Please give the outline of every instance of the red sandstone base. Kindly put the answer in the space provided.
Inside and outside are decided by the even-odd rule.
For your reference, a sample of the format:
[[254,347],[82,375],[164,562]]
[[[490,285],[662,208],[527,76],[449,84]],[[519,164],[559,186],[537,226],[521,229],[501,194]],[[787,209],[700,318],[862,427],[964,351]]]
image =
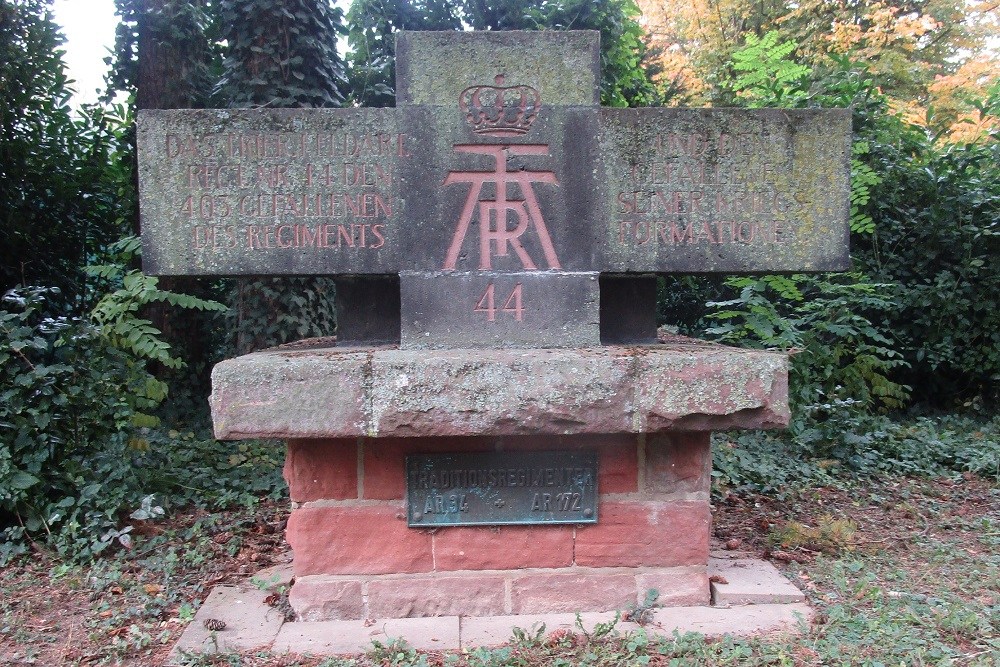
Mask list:
[[[709,490],[711,463],[708,432],[692,432],[663,435],[605,435],[289,440],[285,472],[294,506],[288,527],[296,579],[290,593],[291,604],[301,619],[320,620],[450,615],[488,615],[613,610],[641,602],[650,588],[660,591],[660,605],[708,604],[709,588],[706,571],[710,528]],[[576,526],[547,525],[487,527],[408,528],[406,522],[404,466],[406,454],[460,451],[519,451],[591,449],[599,452],[599,523]]]

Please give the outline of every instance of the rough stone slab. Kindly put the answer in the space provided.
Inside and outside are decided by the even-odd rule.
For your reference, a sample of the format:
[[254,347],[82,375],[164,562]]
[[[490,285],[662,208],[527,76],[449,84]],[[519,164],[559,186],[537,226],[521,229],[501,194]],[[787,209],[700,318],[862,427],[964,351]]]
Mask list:
[[709,575],[721,577],[725,581],[711,581],[712,603],[717,606],[773,604],[782,603],[797,603],[805,601],[805,595],[777,570],[772,563],[757,559],[727,559],[709,558]]
[[[178,665],[183,654],[207,654],[246,650],[270,645],[285,621],[280,611],[267,605],[264,600],[271,592],[247,587],[217,586],[212,591],[182,635],[171,654],[170,663]],[[227,626],[222,630],[213,632],[204,627],[204,622],[209,619],[222,620]]]
[[[260,437],[261,426],[266,424],[267,431],[284,434],[276,437],[309,437],[327,434],[332,424],[343,434],[362,435],[368,424],[368,401],[362,379],[368,371],[369,353],[338,350],[328,354],[318,351],[312,354],[269,354],[249,355],[217,364],[212,371],[213,392],[211,400],[215,432],[229,439]],[[339,378],[351,379],[342,383]]]
[[543,103],[554,106],[595,105],[599,103],[599,33],[595,31],[531,31],[433,32],[405,31],[398,33],[396,40],[396,78],[397,106],[408,107],[416,105],[439,106],[456,106],[459,94],[470,85],[494,85],[494,76],[505,74],[505,85],[530,85],[543,93]]
[[292,584],[294,577],[294,571],[291,563],[292,555],[290,551],[285,553],[285,562],[271,566],[260,571],[251,578],[251,584],[258,588],[262,588],[268,591],[276,591],[282,588],[286,588]]
[[787,426],[789,415],[786,358],[774,354],[756,359],[751,363],[737,355],[732,357],[716,348],[713,352],[673,357],[667,373],[661,360],[645,356],[637,357],[636,377],[643,379],[635,385],[635,411],[639,431],[651,433],[673,430],[698,431],[714,431],[737,428],[771,428]]
[[[420,160],[421,147],[401,129],[400,116],[389,109],[259,109],[251,110],[143,110],[138,117],[139,180],[144,269],[147,273],[171,275],[262,275],[397,273],[401,248],[400,239],[406,196],[401,187],[401,173],[406,163]],[[410,120],[422,112],[412,110]]]
[[376,641],[385,644],[394,639],[403,638],[411,647],[421,650],[455,650],[460,648],[460,622],[457,616],[444,617],[379,620],[366,627],[365,620],[287,623],[281,628],[272,646],[272,653],[293,652],[303,654],[323,655],[367,652],[373,648],[372,642]]
[[449,348],[512,348],[585,347],[599,345],[599,292],[598,273],[545,272],[487,273],[402,273],[401,278],[402,325],[401,348],[406,349]]
[[602,270],[637,272],[752,272],[848,270],[851,110],[623,109],[601,109],[601,154],[610,196],[606,199],[604,216],[608,225]]
[[809,624],[813,615],[812,609],[805,603],[732,606],[727,608],[703,606],[659,608],[653,612],[652,630],[658,635],[669,637],[676,631],[680,633],[695,632],[712,637],[726,635],[745,636],[777,632],[795,632],[802,623]]
[[255,353],[220,363],[214,369],[211,401],[216,438],[224,439],[267,437],[271,438],[501,435],[664,432],[673,429],[710,431],[731,428],[772,428],[787,425],[787,358],[783,354],[725,347],[684,339],[668,344],[636,347],[530,350],[439,350],[415,351],[384,349],[341,351],[336,348]]

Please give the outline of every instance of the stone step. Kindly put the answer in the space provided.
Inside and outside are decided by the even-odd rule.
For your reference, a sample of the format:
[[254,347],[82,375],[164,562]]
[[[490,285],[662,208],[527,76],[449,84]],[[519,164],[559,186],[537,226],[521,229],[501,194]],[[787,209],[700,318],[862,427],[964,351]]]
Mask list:
[[[500,645],[510,641],[515,627],[535,634],[544,624],[544,634],[560,630],[580,631],[576,618],[589,633],[600,623],[607,623],[615,619],[615,612],[552,613],[488,616],[445,616],[414,618],[284,622],[281,611],[263,602],[270,592],[262,589],[276,582],[287,585],[288,571],[262,573],[252,579],[256,584],[215,587],[173,650],[169,664],[179,664],[183,654],[209,654],[261,648],[277,653],[290,652],[317,655],[360,653],[371,649],[375,640],[383,644],[399,638],[419,650],[447,650]],[[713,582],[713,597],[726,606],[701,605],[654,608],[644,626],[621,620],[614,627],[618,633],[635,632],[641,627],[652,636],[670,637],[675,633],[695,632],[709,636],[744,636],[782,632],[805,632],[814,614],[802,594],[769,563],[739,555],[718,555],[710,561],[710,572],[723,575],[727,583]],[[211,631],[204,626],[209,618],[225,623],[223,630]]]

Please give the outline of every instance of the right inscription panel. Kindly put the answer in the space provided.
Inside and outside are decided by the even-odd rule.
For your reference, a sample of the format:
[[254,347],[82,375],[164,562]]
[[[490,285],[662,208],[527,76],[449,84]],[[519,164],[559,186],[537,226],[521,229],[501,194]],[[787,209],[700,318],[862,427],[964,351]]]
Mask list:
[[600,149],[608,185],[607,231],[603,270],[631,272],[772,272],[843,270],[848,268],[851,115],[849,110],[643,109],[601,109]]

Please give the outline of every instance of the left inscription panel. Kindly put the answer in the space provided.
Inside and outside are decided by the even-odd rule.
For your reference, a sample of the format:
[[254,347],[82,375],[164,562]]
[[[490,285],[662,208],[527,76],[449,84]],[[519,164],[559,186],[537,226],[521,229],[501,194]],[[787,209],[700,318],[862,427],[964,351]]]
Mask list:
[[213,275],[381,274],[398,272],[400,225],[405,213],[400,180],[408,161],[420,159],[419,140],[400,129],[394,110],[374,109],[314,110],[152,110],[140,112],[138,123],[139,178],[144,271],[157,275]]

